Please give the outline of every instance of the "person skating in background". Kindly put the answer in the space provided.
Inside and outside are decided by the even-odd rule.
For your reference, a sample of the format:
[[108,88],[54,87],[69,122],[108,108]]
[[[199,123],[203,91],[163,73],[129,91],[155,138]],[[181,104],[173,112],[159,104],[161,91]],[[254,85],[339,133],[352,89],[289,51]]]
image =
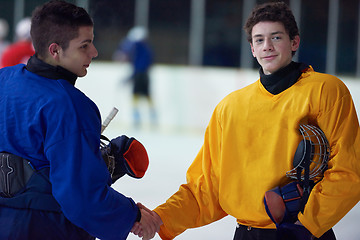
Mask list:
[[17,23],[15,31],[15,42],[11,44],[5,49],[3,53],[0,61],[1,67],[11,66],[22,63],[26,64],[29,59],[35,52],[32,42],[30,34],[31,20],[30,18],[25,18]]
[[5,38],[8,36],[9,28],[7,21],[4,19],[0,19],[0,67],[2,66],[1,61],[2,55],[4,51],[8,46],[11,43]]
[[130,29],[125,39],[122,40],[113,55],[113,60],[124,62],[125,61],[130,63],[132,70],[131,74],[126,81],[133,84],[132,94],[133,106],[133,119],[135,126],[139,126],[145,116],[141,116],[139,106],[141,99],[145,99],[149,108],[150,120],[152,123],[156,123],[156,113],[153,104],[151,94],[151,85],[150,70],[154,60],[153,52],[148,42],[148,32],[146,28],[139,26],[137,26]]

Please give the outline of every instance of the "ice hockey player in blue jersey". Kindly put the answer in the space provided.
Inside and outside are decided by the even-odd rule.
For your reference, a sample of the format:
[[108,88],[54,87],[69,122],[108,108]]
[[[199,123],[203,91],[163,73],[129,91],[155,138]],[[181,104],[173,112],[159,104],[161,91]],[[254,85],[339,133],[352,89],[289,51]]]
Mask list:
[[[126,197],[112,188],[111,184],[124,174],[140,179],[148,167],[148,158],[145,148],[138,140],[123,135],[112,140],[104,147],[100,148],[101,126],[101,117],[96,104],[74,86],[77,77],[84,77],[91,62],[98,54],[93,42],[93,21],[84,9],[63,1],[51,1],[36,8],[33,13],[31,32],[35,53],[27,63],[0,69],[0,219],[0,239],[46,239],[126,239],[136,220],[155,231],[150,214],[136,204],[133,199]],[[111,156],[115,166],[111,174],[105,160]],[[152,237],[149,232],[143,231],[144,237]]]
[[148,40],[148,30],[142,26],[136,26],[130,29],[125,39],[122,40],[113,55],[113,60],[124,62],[129,62],[132,68],[131,74],[126,81],[126,83],[132,83],[133,87],[132,91],[133,95],[133,118],[134,124],[137,128],[141,124],[140,103],[141,98],[145,99],[149,108],[150,120],[152,124],[156,124],[156,114],[151,95],[151,77],[150,70],[154,62],[153,52]]

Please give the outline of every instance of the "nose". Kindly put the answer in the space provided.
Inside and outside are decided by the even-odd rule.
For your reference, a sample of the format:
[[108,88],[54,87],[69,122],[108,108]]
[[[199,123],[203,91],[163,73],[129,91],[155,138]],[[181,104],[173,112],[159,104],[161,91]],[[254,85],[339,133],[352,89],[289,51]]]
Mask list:
[[263,50],[266,51],[272,51],[274,48],[273,44],[271,40],[272,39],[267,38],[263,41],[266,41],[264,42],[264,46]]
[[92,58],[96,58],[98,56],[98,52],[95,46],[93,44],[92,46],[93,48],[91,52],[91,56]]

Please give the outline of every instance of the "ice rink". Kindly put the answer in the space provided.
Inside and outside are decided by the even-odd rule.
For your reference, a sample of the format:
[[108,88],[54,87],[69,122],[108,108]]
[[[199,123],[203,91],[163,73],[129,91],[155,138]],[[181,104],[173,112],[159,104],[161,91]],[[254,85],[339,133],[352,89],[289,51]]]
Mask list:
[[[110,138],[123,134],[135,137],[143,143],[147,149],[150,160],[149,168],[144,178],[137,180],[126,176],[117,181],[114,186],[117,190],[152,209],[167,200],[179,187],[185,180],[186,171],[202,145],[205,128],[215,106],[225,95],[256,80],[257,72],[252,71],[217,69],[206,69],[160,66],[155,67],[152,72],[153,82],[152,88],[154,95],[154,105],[157,111],[158,120],[156,125],[151,124],[150,119],[147,115],[146,103],[142,105],[142,112],[144,116],[144,123],[141,127],[137,128],[132,125],[131,97],[130,86],[123,83],[129,70],[128,66],[111,63],[94,62],[89,69],[88,75],[84,78],[78,79],[76,85],[98,105],[103,119],[115,105],[120,111],[103,134]],[[175,239],[190,240],[220,240],[232,239],[235,230],[236,220],[229,216],[217,222],[200,228],[188,230]],[[338,240],[360,240],[360,204],[358,204],[333,228]],[[346,79],[346,83],[352,93],[358,113],[360,100],[360,81]],[[140,239],[130,233],[128,239]],[[160,239],[158,235],[153,239]]]

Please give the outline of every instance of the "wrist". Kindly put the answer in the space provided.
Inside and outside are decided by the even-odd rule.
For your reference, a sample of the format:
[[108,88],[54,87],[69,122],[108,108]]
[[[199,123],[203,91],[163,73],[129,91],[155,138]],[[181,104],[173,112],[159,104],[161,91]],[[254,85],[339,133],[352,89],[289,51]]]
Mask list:
[[160,216],[157,212],[153,211],[153,216],[154,216],[156,220],[159,225],[159,226],[163,225],[163,222]]

